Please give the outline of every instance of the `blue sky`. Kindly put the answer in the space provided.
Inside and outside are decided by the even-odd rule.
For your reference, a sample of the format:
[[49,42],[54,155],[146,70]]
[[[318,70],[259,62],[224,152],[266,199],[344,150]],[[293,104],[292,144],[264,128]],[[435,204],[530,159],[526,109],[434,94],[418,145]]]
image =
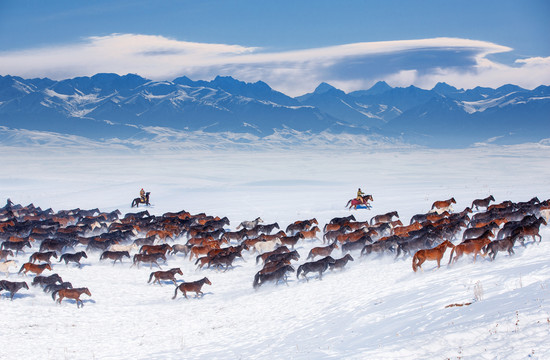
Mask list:
[[245,81],[263,80],[276,89],[295,95],[313,90],[319,82],[326,81],[347,91],[367,88],[380,79],[394,86],[414,85],[427,88],[442,80],[458,87],[491,86],[513,83],[530,88],[550,82],[550,2],[545,0],[503,1],[391,1],[324,1],[262,1],[258,0],[192,1],[84,1],[0,0],[0,73],[30,77],[63,78],[93,74],[97,72],[136,73],[155,80],[169,80],[185,74],[193,79],[209,79],[217,75],[230,75]]

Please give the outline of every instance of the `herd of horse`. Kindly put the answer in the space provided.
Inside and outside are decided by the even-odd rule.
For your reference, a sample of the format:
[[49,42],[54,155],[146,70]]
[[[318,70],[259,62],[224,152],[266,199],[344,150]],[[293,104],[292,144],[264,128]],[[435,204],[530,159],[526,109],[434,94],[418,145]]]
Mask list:
[[[107,213],[94,209],[89,210],[75,209],[55,212],[51,209],[44,210],[31,204],[24,206],[9,201],[0,211],[0,271],[10,276],[10,268],[19,268],[18,275],[35,274],[31,285],[43,287],[44,292],[51,292],[53,300],[60,304],[63,299],[73,299],[78,308],[85,304],[80,298],[84,293],[91,298],[91,291],[86,287],[75,288],[55,273],[49,276],[41,275],[46,271],[52,272],[60,263],[81,268],[81,263],[91,252],[99,253],[99,262],[112,260],[112,267],[129,261],[131,268],[146,264],[152,271],[154,266],[159,269],[150,273],[148,283],[160,285],[170,283],[175,286],[174,300],[180,290],[187,299],[187,292],[194,292],[196,297],[203,296],[202,285],[213,285],[208,278],[187,282],[175,277],[184,275],[181,268],[162,269],[169,259],[187,259],[196,265],[196,271],[211,269],[227,271],[234,268],[233,263],[238,259],[245,261],[244,254],[254,254],[257,266],[261,266],[254,276],[252,284],[256,290],[265,283],[287,283],[291,274],[308,282],[314,273],[320,281],[326,271],[344,269],[349,261],[354,261],[352,253],[364,257],[373,254],[386,254],[398,258],[411,258],[414,273],[427,261],[436,261],[438,269],[446,251],[450,249],[449,267],[469,253],[475,262],[479,254],[494,260],[498,252],[507,252],[511,257],[517,242],[524,246],[526,240],[541,241],[540,227],[547,224],[550,208],[549,200],[540,201],[537,197],[525,202],[504,201],[496,204],[493,195],[483,199],[475,199],[470,206],[459,212],[453,210],[454,198],[434,202],[429,212],[412,216],[408,225],[404,225],[396,211],[375,215],[368,221],[357,221],[353,215],[333,218],[321,230],[316,218],[294,221],[282,230],[278,223],[264,224],[262,218],[242,222],[232,231],[227,228],[230,224],[229,219],[182,211],[165,213],[157,217],[144,211],[123,215],[117,210]],[[25,281],[10,281],[6,279],[0,281],[0,291],[6,291],[12,300],[20,289],[30,289]],[[299,263],[301,249],[309,249],[305,262]],[[33,251],[26,261],[22,260],[27,251]],[[336,257],[337,248],[342,257]]]

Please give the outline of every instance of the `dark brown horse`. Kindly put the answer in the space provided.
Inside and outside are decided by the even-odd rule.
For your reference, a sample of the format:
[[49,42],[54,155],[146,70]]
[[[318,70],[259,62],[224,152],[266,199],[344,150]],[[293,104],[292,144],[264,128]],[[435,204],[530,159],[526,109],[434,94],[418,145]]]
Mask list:
[[61,302],[64,298],[68,298],[76,300],[77,308],[84,305],[82,300],[79,299],[82,294],[86,294],[91,297],[91,293],[88,288],[84,287],[82,288],[73,288],[61,289],[53,292],[51,297],[55,300],[56,293],[60,297],[57,299],[57,303],[61,304]]
[[525,247],[524,242],[526,236],[531,236],[536,243],[536,237],[539,236],[539,243],[541,242],[542,238],[539,233],[541,224],[546,225],[548,224],[542,216],[540,218],[528,225],[520,226],[513,230],[511,236],[516,237],[520,240],[521,244]]
[[148,282],[149,284],[154,277],[153,285],[156,281],[159,285],[162,285],[160,281],[161,280],[171,280],[176,286],[177,284],[175,276],[177,274],[183,275],[183,273],[180,268],[172,268],[172,269],[165,271],[159,271],[153,272],[151,273]]
[[254,289],[258,289],[260,286],[266,282],[273,281],[277,284],[281,279],[288,285],[286,278],[286,272],[294,272],[294,268],[290,265],[284,265],[271,272],[263,273],[259,272],[255,275],[254,279],[253,284]]
[[48,251],[46,252],[36,252],[31,255],[29,259],[29,262],[35,263],[37,261],[41,261],[52,264],[50,258],[53,257],[57,259],[58,258],[57,253],[58,252],[52,251]]
[[471,207],[473,210],[474,206],[476,210],[479,211],[479,207],[483,207],[487,209],[488,208],[491,201],[495,201],[495,200],[492,194],[488,197],[483,199],[475,199],[472,203]]
[[32,246],[28,240],[24,240],[26,241],[15,241],[17,242],[9,241],[5,241],[0,245],[0,249],[4,250],[5,249],[10,250],[14,250],[16,251],[15,256],[17,256],[19,251],[25,252],[23,250],[24,247],[28,247],[31,248]]
[[499,240],[495,240],[488,244],[484,249],[485,253],[488,254],[490,259],[494,260],[496,256],[499,251],[507,251],[511,257],[514,253],[513,247],[514,247],[517,236],[509,236]]
[[14,257],[14,254],[12,250],[0,250],[0,260],[7,260],[8,255],[9,256]]
[[57,274],[53,274],[49,276],[43,276],[39,275],[35,277],[32,281],[31,285],[35,286],[38,285],[44,286],[57,283],[58,282],[61,284],[63,281],[61,277]]
[[343,269],[348,262],[349,261],[354,261],[353,257],[349,254],[346,254],[345,256],[339,259],[335,259],[335,262],[333,263],[329,263],[329,266],[330,270],[339,269]]
[[145,262],[150,263],[150,267],[151,269],[153,263],[157,265],[160,269],[162,269],[160,265],[159,265],[157,261],[159,259],[163,259],[166,263],[166,256],[162,254],[135,254],[133,259],[133,263],[132,267],[137,264],[138,269],[140,263]]
[[51,265],[47,263],[45,264],[35,264],[27,262],[23,264],[18,273],[24,272],[25,275],[29,272],[35,273],[35,274],[39,275],[46,269],[51,271],[52,270]]
[[317,256],[329,256],[332,252],[335,249],[339,248],[338,246],[338,242],[335,240],[333,243],[327,246],[321,247],[315,247],[311,249],[306,260],[313,259]]
[[328,256],[324,258],[316,261],[311,262],[307,262],[299,266],[297,270],[297,279],[301,272],[303,277],[308,281],[306,274],[310,272],[319,272],[319,279],[322,280],[322,273],[327,270],[330,264],[334,264],[336,260],[331,257],[332,256]]
[[113,263],[113,267],[117,260],[121,262],[122,264],[122,259],[127,256],[130,260],[130,255],[128,251],[105,251],[100,255],[100,260],[109,259],[114,260]]
[[440,268],[440,263],[442,259],[447,248],[453,248],[455,247],[450,241],[446,240],[434,248],[430,249],[426,249],[418,250],[414,255],[412,261],[412,268],[415,273],[419,267],[422,271],[421,265],[427,260],[437,260],[437,268]]
[[303,234],[301,233],[297,233],[296,235],[292,236],[282,236],[280,239],[281,243],[284,245],[290,245],[293,250],[294,248],[294,247],[298,242],[300,239],[304,239],[305,238]]
[[192,282],[184,282],[177,286],[175,290],[175,293],[172,299],[175,299],[177,296],[178,289],[182,292],[185,298],[187,298],[186,292],[187,294],[188,290],[190,292],[195,292],[198,298],[199,294],[203,295],[203,293],[201,289],[204,284],[213,285],[207,277],[204,277],[203,279]]
[[87,258],[87,254],[83,251],[79,251],[81,252],[73,253],[66,253],[60,256],[59,262],[64,261],[66,262],[67,267],[69,262],[74,262],[78,264],[79,268],[81,267],[81,263],[80,262],[82,258]]

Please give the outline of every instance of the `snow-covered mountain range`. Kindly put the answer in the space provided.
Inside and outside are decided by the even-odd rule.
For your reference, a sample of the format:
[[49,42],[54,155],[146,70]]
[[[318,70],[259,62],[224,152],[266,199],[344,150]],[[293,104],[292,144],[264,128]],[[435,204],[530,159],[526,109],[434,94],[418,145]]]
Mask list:
[[515,143],[537,141],[550,137],[550,86],[540,86],[530,91],[510,84],[496,89],[478,87],[470,90],[457,89],[442,82],[429,91],[415,87],[394,88],[381,81],[368,90],[346,93],[324,82],[312,93],[293,98],[272,89],[265,82],[247,83],[228,77],[217,76],[213,81],[194,81],[184,76],[170,81],[152,81],[136,75],[97,74],[91,77],[81,77],[57,81],[49,79],[25,79],[13,76],[0,76],[0,126],[18,129],[45,131],[82,136],[96,140],[118,138],[122,139],[152,137],[150,127],[163,127],[185,132],[200,131],[210,133],[246,133],[262,138],[283,130],[311,134],[327,133],[336,134],[356,134],[400,139],[410,143],[439,147],[460,147],[479,142]]

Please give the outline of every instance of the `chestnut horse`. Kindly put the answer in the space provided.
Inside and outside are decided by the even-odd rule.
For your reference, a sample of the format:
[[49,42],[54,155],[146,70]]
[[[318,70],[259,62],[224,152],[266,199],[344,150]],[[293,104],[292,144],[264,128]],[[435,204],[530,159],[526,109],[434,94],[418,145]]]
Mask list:
[[160,281],[161,280],[171,280],[176,286],[177,284],[175,276],[177,274],[183,275],[183,274],[180,268],[172,268],[172,269],[165,271],[159,271],[153,272],[151,273],[149,278],[148,283],[150,283],[154,276],[155,280],[153,281],[153,285],[156,281],[159,285],[162,285]]
[[446,240],[444,242],[437,246],[431,249],[426,249],[418,250],[414,255],[412,261],[412,268],[415,273],[419,267],[423,272],[421,265],[427,260],[437,260],[437,268],[440,268],[440,263],[442,259],[447,248],[454,248],[455,246],[450,241]]
[[385,214],[379,215],[374,216],[370,221],[371,226],[372,225],[377,225],[383,223],[389,223],[391,222],[393,217],[395,216],[395,217],[399,218],[397,211],[392,211],[394,212],[389,212]]
[[18,273],[24,272],[26,276],[27,272],[32,272],[38,275],[39,275],[46,269],[51,271],[52,270],[51,265],[47,263],[45,264],[35,264],[27,262],[23,264]]
[[315,247],[311,249],[306,260],[313,259],[317,256],[329,256],[332,252],[335,249],[339,248],[336,239],[333,243],[327,246],[321,247]]
[[313,239],[317,238],[316,233],[320,231],[320,229],[316,226],[315,226],[309,230],[300,232],[304,237],[304,239]]
[[60,297],[56,300],[59,305],[63,299],[66,298],[74,299],[76,301],[77,307],[77,308],[84,305],[82,300],[79,299],[82,294],[86,294],[91,297],[91,293],[88,288],[84,287],[82,288],[72,288],[62,289],[52,292],[52,297],[55,301],[55,297],[57,293]]
[[178,289],[182,292],[185,298],[188,298],[186,294],[188,292],[186,291],[195,292],[197,297],[199,296],[199,294],[204,295],[201,289],[204,284],[213,285],[207,277],[204,277],[203,279],[192,282],[184,282],[179,285],[175,287],[175,293],[172,299],[174,299],[177,297]]
[[[473,239],[466,240],[466,241],[454,247],[451,252],[449,262],[448,264],[455,263],[464,253],[469,254],[474,253],[474,263],[475,263],[477,255],[481,253],[482,248],[491,243],[489,236],[481,236],[481,237]],[[456,251],[456,255],[453,259],[453,255]],[[483,257],[487,254],[482,254]]]

